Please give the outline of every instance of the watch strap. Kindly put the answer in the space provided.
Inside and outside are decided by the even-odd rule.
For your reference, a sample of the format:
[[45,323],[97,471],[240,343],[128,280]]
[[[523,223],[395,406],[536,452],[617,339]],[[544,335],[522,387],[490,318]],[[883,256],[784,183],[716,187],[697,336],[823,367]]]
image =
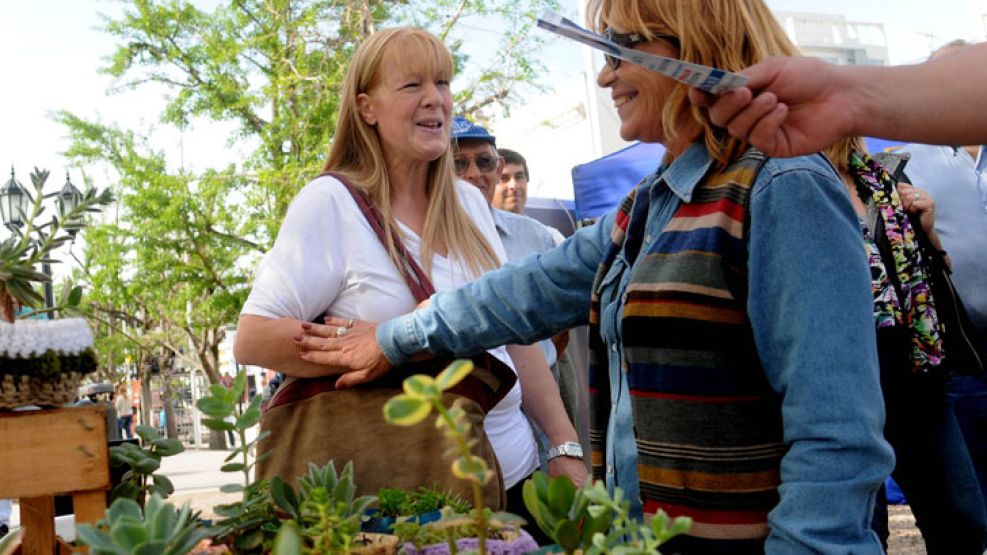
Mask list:
[[585,456],[581,445],[577,442],[568,441],[547,450],[547,460],[551,460],[563,456],[581,459]]

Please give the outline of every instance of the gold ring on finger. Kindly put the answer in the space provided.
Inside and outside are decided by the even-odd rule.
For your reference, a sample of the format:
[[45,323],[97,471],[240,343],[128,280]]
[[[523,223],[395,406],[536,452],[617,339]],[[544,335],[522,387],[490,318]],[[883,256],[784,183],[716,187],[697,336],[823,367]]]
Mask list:
[[352,319],[352,318],[348,320],[346,327],[348,328],[353,327],[355,323],[355,319]]

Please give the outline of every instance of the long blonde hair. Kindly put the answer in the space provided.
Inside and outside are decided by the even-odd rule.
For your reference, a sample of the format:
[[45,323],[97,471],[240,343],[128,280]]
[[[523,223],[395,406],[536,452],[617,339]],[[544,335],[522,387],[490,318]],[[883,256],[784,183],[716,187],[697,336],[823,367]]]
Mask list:
[[[762,0],[589,0],[587,15],[588,25],[599,33],[611,26],[624,33],[638,33],[649,39],[662,35],[676,38],[679,46],[678,57],[682,60],[732,71],[738,71],[772,56],[796,56],[800,53]],[[711,123],[706,109],[696,107],[688,101],[686,85],[678,83],[663,107],[661,119],[666,138],[676,140],[680,123],[691,119],[699,125],[708,151],[719,167],[724,167],[747,148],[746,143],[729,135],[727,131]]]
[[[391,258],[400,265],[390,232],[397,227],[390,201],[392,192],[382,147],[375,126],[368,124],[359,116],[357,95],[368,92],[379,83],[385,60],[397,59],[400,67],[418,67],[426,75],[433,75],[436,79],[451,80],[453,69],[452,57],[445,45],[429,32],[415,27],[398,27],[382,30],[368,37],[357,49],[352,58],[343,84],[337,129],[323,170],[343,173],[357,186],[365,190],[382,215]],[[485,271],[499,266],[500,262],[494,250],[460,205],[456,193],[451,150],[448,146],[441,156],[429,164],[426,187],[428,204],[421,244],[421,265],[426,274],[431,275],[432,259],[438,245],[445,245],[449,257],[458,259],[476,277]]]

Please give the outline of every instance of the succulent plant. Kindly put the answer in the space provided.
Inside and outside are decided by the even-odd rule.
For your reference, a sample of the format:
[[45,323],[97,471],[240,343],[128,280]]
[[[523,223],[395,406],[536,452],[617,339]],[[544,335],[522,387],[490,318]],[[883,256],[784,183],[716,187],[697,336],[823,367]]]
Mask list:
[[117,499],[109,508],[106,517],[93,525],[79,525],[77,531],[79,539],[88,546],[91,555],[128,555],[132,554],[186,555],[202,540],[209,536],[209,530],[196,521],[187,503],[179,509],[163,500],[156,493],[149,498],[144,510],[132,499],[124,498]]
[[184,447],[178,439],[162,437],[158,431],[149,426],[139,425],[136,429],[137,435],[141,438],[143,447],[130,443],[124,443],[110,448],[110,460],[113,467],[127,467],[120,482],[111,492],[111,499],[123,497],[130,498],[142,503],[147,494],[157,494],[164,498],[174,492],[174,486],[166,476],[154,473],[159,469],[162,457],[175,455],[184,451]]

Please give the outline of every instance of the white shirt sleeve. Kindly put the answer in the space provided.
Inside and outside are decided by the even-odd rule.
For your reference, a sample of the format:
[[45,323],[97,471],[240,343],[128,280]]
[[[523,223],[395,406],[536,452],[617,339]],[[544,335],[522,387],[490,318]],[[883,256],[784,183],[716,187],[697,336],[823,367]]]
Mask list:
[[332,177],[321,177],[307,184],[296,196],[290,205],[274,246],[263,258],[242,313],[274,318],[289,317],[309,321],[325,312],[339,292],[346,266],[346,253],[343,239],[347,223],[356,216],[363,218],[362,214],[343,185]]

